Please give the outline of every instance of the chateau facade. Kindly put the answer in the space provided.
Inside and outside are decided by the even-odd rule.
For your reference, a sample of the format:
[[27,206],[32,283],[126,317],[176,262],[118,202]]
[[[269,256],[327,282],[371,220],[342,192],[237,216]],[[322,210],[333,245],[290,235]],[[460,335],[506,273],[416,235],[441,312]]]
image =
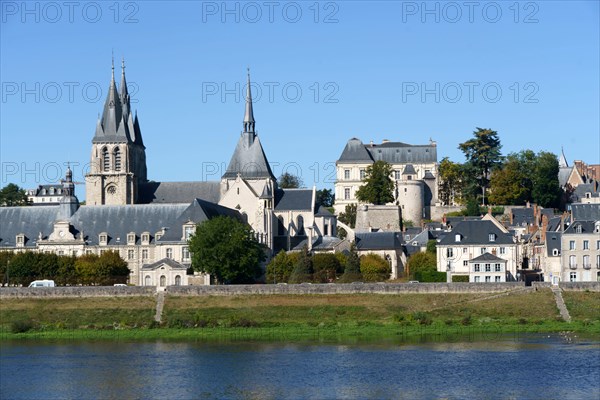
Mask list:
[[[305,244],[310,248],[336,239],[336,217],[316,202],[316,189],[280,189],[256,132],[249,73],[243,128],[228,167],[220,182],[156,182],[148,180],[145,149],[137,113],[132,114],[123,63],[120,88],[116,84],[113,68],[108,94],[92,140],[90,172],[86,176],[86,205],[80,205],[75,193],[70,168],[62,184],[60,202],[45,206],[0,208],[0,248],[5,250],[51,252],[64,255],[100,254],[109,250],[117,251],[131,269],[130,284],[162,286],[188,283],[188,278],[181,273],[190,267],[191,259],[187,241],[194,232],[197,224],[219,215],[226,215],[248,223],[259,241],[268,247],[269,256],[281,250],[291,250]],[[190,284],[210,284],[209,276],[197,275]]]
[[343,212],[347,204],[358,203],[356,193],[363,183],[367,167],[377,161],[385,161],[391,165],[393,172],[392,178],[395,184],[394,199],[393,203],[401,207],[403,219],[412,221],[415,225],[420,225],[422,219],[430,217],[430,207],[435,205],[437,201],[437,181],[438,177],[437,150],[436,143],[432,141],[427,145],[414,145],[398,142],[392,142],[385,140],[380,144],[371,143],[366,146],[360,139],[352,138],[347,143],[340,157],[336,162],[335,209],[336,213]]

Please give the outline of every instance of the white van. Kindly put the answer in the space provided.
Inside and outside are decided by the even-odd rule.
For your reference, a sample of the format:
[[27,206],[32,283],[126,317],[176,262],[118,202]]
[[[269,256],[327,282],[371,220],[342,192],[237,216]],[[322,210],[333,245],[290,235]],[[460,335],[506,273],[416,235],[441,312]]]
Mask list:
[[29,287],[55,287],[55,282],[52,280],[35,280],[29,284]]

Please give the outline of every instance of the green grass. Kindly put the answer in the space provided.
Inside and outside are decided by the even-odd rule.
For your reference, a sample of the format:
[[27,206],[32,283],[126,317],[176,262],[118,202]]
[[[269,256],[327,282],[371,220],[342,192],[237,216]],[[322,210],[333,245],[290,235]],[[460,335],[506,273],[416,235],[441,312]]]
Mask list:
[[551,290],[519,292],[499,296],[487,293],[469,294],[331,295],[205,296],[166,296],[162,325],[153,322],[155,297],[58,299],[31,299],[5,300],[0,303],[0,339],[58,339],[154,340],[158,339],[187,340],[405,340],[412,338],[447,338],[479,335],[487,338],[516,333],[574,331],[600,337],[599,301],[597,293],[565,292],[564,296],[573,317],[572,324],[561,321]]

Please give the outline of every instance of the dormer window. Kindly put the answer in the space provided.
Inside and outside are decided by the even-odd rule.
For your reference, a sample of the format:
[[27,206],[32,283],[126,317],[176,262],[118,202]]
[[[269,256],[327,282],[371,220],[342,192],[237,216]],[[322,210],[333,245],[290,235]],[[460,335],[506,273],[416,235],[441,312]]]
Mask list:
[[575,228],[576,233],[580,234],[581,232],[582,234],[582,228],[581,224],[578,224]]
[[461,240],[461,234],[456,234],[455,237],[455,242],[460,242]]
[[107,245],[107,241],[108,235],[105,233],[101,233],[99,236],[99,244],[102,245]]
[[160,240],[162,238],[163,234],[161,232],[157,232],[155,236],[156,240]]
[[600,222],[596,222],[595,225],[595,233],[600,233]]
[[127,235],[127,244],[130,245],[134,245],[136,240],[136,234],[132,232]]
[[144,245],[148,245],[150,241],[150,237],[149,233],[145,232],[146,233],[142,233],[141,238],[142,244]]
[[495,242],[496,238],[496,234],[492,233],[491,232],[488,236],[489,241],[491,242]]
[[195,229],[195,226],[191,225],[188,225],[184,226],[184,240],[188,241],[194,233]]
[[23,247],[25,242],[25,236],[24,234],[20,234],[16,236],[16,246],[19,247]]

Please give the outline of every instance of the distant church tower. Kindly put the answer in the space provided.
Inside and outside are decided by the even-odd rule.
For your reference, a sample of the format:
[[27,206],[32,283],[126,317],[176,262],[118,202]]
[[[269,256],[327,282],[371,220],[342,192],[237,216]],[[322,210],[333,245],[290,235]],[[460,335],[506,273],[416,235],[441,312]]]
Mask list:
[[95,134],[92,144],[90,171],[86,176],[86,205],[116,205],[133,204],[137,203],[138,185],[147,182],[147,174],[145,148],[143,143],[137,115],[133,116],[131,112],[130,100],[125,77],[125,66],[123,60],[122,67],[122,74],[119,94],[115,81],[113,60],[111,82],[101,118],[97,122]]

